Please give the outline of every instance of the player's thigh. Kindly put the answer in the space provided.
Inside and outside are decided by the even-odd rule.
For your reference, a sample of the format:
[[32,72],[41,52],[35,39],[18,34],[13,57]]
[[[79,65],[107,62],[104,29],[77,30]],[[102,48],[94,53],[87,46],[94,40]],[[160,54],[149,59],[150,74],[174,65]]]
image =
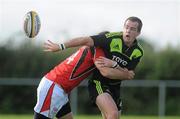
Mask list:
[[98,95],[96,99],[96,103],[99,108],[104,115],[105,113],[105,115],[110,113],[111,112],[118,112],[118,109],[113,99],[109,93],[103,93],[99,95]]

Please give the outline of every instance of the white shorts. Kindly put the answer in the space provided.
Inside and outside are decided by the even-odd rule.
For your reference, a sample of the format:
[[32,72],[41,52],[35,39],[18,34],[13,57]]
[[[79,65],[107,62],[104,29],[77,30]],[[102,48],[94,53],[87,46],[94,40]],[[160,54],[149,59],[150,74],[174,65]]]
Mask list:
[[35,107],[34,106],[34,111],[37,113],[41,114],[49,118],[53,118],[62,107],[64,105],[69,101],[68,96],[68,94],[64,92],[64,90],[58,85],[52,81],[47,79],[48,78],[43,77],[37,89],[37,103]]

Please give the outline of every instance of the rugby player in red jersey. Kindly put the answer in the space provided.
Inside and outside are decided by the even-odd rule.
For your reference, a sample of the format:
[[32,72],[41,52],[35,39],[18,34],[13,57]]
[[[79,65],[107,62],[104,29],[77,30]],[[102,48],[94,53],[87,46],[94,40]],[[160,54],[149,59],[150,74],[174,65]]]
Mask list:
[[[83,46],[76,52],[55,67],[43,77],[38,87],[37,92],[37,103],[34,109],[35,113],[34,115],[34,119],[50,119],[56,116],[58,118],[73,119],[72,115],[68,97],[68,93],[75,87],[84,79],[88,77],[91,72],[95,69],[94,60],[100,56],[104,56],[104,55],[103,51],[99,48]],[[48,45],[53,47],[53,43],[49,40]],[[114,61],[110,62],[111,60],[109,62],[110,64],[114,62]],[[45,49],[48,50],[52,48],[50,48]]]

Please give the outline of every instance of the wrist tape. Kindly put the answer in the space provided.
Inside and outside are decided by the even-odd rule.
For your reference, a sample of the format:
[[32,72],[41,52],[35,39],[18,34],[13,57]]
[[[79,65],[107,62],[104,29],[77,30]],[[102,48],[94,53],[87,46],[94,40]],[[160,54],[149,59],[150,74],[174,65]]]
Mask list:
[[117,68],[119,66],[117,62],[115,62],[112,67],[113,68]]
[[64,44],[64,43],[60,44],[59,45],[60,50],[65,50],[66,48]]

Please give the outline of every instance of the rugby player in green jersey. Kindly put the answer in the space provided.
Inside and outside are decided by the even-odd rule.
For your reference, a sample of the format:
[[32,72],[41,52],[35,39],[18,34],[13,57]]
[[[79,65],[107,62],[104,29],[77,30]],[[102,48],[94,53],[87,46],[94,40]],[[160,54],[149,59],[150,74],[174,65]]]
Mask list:
[[[121,110],[121,105],[120,107],[121,102],[120,97],[120,89],[121,81],[127,79],[132,79],[134,76],[134,71],[136,67],[143,55],[143,51],[136,38],[140,35],[142,26],[142,21],[137,17],[130,17],[125,20],[124,26],[122,32],[109,32],[92,36],[74,38],[62,44],[53,44],[53,47],[49,48],[50,51],[56,51],[63,50],[67,48],[86,45],[87,46],[93,46],[102,48],[105,54],[105,57],[101,57],[95,61],[95,64],[97,68],[98,69],[93,72],[93,76],[92,78],[88,83],[88,87],[91,99],[98,107],[100,110],[104,119],[119,119],[120,115],[119,111]],[[114,62],[109,63],[109,59],[112,59]],[[129,75],[130,72],[133,75]]]

